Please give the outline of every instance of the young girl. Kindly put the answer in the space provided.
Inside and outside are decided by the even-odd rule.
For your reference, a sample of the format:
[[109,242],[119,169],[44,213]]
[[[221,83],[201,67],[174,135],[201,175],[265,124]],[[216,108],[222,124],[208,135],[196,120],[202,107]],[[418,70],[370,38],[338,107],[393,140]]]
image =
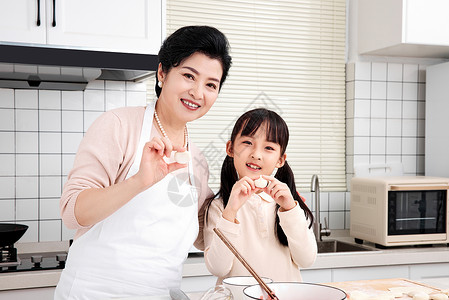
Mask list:
[[[285,153],[289,137],[288,127],[283,119],[273,111],[261,108],[248,111],[238,119],[233,129],[230,140],[226,145],[227,156],[224,161],[221,172],[221,184],[216,198],[208,199],[203,207],[206,211],[204,229],[205,250],[204,254],[206,265],[210,272],[218,278],[217,284],[221,283],[223,278],[232,276],[251,275],[213,231],[214,227],[220,229],[258,274],[276,281],[302,281],[299,267],[308,267],[314,263],[317,253],[316,241],[312,230],[313,216],[296,191],[293,173],[287,162]],[[255,181],[261,178],[267,180],[265,188],[256,187]],[[276,167],[276,175],[271,176]]]

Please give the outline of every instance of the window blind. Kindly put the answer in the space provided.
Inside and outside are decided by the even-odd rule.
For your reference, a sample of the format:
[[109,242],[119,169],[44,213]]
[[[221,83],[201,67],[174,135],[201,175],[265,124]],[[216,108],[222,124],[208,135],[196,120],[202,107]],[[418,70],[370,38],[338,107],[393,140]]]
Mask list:
[[[233,1],[211,0],[200,1],[166,0],[167,24],[167,36],[180,27],[188,25],[208,25],[216,27],[225,33],[230,42],[233,61],[228,77],[214,106],[204,117],[189,124],[190,137],[202,150],[208,160],[210,171],[210,185],[214,192],[218,190],[221,165],[225,156],[225,144],[229,137],[236,119],[247,110],[259,107],[265,107],[273,110],[282,116],[289,126],[290,139],[287,151],[287,160],[293,169],[297,185],[299,191],[310,191],[310,183],[312,174],[319,174],[322,191],[346,191],[345,160],[345,24],[346,0],[319,1],[315,0],[274,1],[248,0]],[[154,96],[154,80],[149,86]]]

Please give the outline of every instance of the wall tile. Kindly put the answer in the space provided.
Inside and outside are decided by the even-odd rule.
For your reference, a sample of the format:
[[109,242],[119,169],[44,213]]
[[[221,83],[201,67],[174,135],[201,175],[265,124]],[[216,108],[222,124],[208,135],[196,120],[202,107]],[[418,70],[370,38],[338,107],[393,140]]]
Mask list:
[[81,111],[62,111],[62,131],[65,132],[83,132],[84,127],[83,122],[83,112]]
[[417,101],[403,101],[402,104],[402,118],[408,119],[412,119],[416,120],[418,117],[418,105]]
[[387,118],[401,118],[402,116],[402,101],[388,100],[387,101]]
[[425,159],[424,155],[420,156],[417,156],[417,175],[422,176],[426,175],[425,174]]
[[40,153],[46,154],[50,154],[52,153],[56,154],[61,152],[61,133],[59,132],[54,132],[56,133],[50,132],[40,132],[39,135],[39,149]]
[[421,83],[425,83],[426,81],[426,70],[427,66],[425,65],[419,65],[418,68],[419,69],[418,72],[418,81]]
[[402,136],[405,137],[416,137],[418,128],[417,121],[416,119],[403,119],[402,122]]
[[4,89],[0,88],[0,108],[14,108],[14,90],[12,89]]
[[407,175],[415,175],[417,170],[417,159],[415,155],[409,155],[411,156],[405,155],[403,156],[402,157],[402,162],[404,170],[404,174]]
[[8,177],[4,176],[6,177],[0,177],[0,200],[7,199],[11,199],[15,198],[15,178],[13,177]]
[[96,80],[89,82],[86,87],[86,90],[104,90],[105,88],[105,81],[103,80]]
[[126,92],[124,91],[117,91],[107,90],[106,93],[106,110],[109,110],[117,108],[126,106]]
[[369,154],[370,148],[370,143],[369,137],[354,137],[354,155],[363,154]]
[[62,153],[67,154],[75,154],[77,151],[80,143],[83,137],[83,133],[62,133]]
[[357,62],[355,65],[355,80],[371,80],[371,62]]
[[403,100],[417,100],[418,98],[418,83],[403,83]]
[[14,132],[1,132],[0,130],[0,142],[1,140],[0,147],[0,153],[14,153],[15,149],[15,136]]
[[371,137],[370,144],[370,154],[373,155],[385,154],[386,145],[385,144],[386,142],[385,137]]
[[39,221],[39,240],[43,242],[50,241],[60,241],[61,239],[61,221],[59,220],[42,220],[44,221]]
[[15,112],[15,127],[17,131],[38,131],[38,110],[26,110],[16,109]]
[[403,78],[403,66],[402,64],[394,63],[388,63],[387,66],[387,80],[391,82],[392,81],[397,81],[402,82]]
[[15,217],[15,203],[14,199],[10,199],[4,200],[6,199],[0,199],[0,219],[2,222],[7,221],[14,221]]
[[329,193],[329,211],[341,211],[345,209],[345,200],[346,192],[331,192],[333,193]]
[[44,198],[55,197],[60,197],[61,195],[61,177],[59,176],[41,176],[40,179],[40,185],[39,196]]
[[15,139],[16,143],[15,148],[16,149],[16,153],[38,153],[38,133],[36,132],[17,132],[15,133],[16,137]]
[[403,81],[406,82],[414,82],[414,83],[418,82],[418,71],[419,69],[417,64],[404,64],[403,67]]
[[371,115],[369,115],[373,118],[386,118],[387,114],[386,113],[386,107],[387,103],[386,100],[371,100]]
[[418,115],[418,119],[425,119],[425,102],[423,101],[418,101],[417,106],[418,106],[417,111]]
[[[15,176],[15,155],[13,154],[2,154],[2,152],[0,152],[0,176]],[[1,190],[1,185],[0,188]]]
[[369,81],[355,81],[355,83],[354,88],[355,86],[354,94],[354,98],[359,99],[370,99],[371,95],[371,85]]
[[18,154],[15,156],[16,166],[16,175],[19,176],[37,176],[38,174],[38,160],[39,158],[37,154]]
[[401,100],[402,98],[402,85],[404,85],[400,82],[387,82],[387,99],[392,100]]
[[146,99],[146,92],[140,91],[141,92],[133,91],[127,91],[126,94],[126,105],[129,106],[141,106],[146,105],[147,100]]
[[59,154],[53,155],[43,154],[39,156],[39,175],[44,176],[49,176],[54,175],[52,176],[60,175],[61,173],[61,155]]
[[417,137],[417,155],[425,155],[425,138],[423,138],[419,137],[418,139]]
[[417,100],[425,100],[426,89],[425,88],[425,83],[419,83],[418,86],[418,96]]
[[357,99],[355,100],[354,101],[354,118],[366,118],[370,117],[371,111],[371,104],[369,100],[361,99],[363,100]]
[[387,137],[386,140],[386,154],[389,155],[400,155],[402,152],[402,138],[400,137]]
[[374,99],[386,99],[387,97],[387,84],[386,82],[382,82],[372,81],[371,84],[371,98]]
[[84,108],[85,110],[96,111],[104,111],[105,109],[105,94],[104,90],[85,90],[84,95]]
[[407,155],[412,155],[416,156],[417,152],[417,139],[413,137],[410,138],[404,137],[402,139],[402,154]]
[[84,96],[82,91],[62,91],[62,109],[69,110],[83,110],[83,96]]
[[386,134],[386,119],[370,119],[371,124],[370,125],[370,130],[371,128],[370,135],[370,136],[374,136],[377,137],[382,136],[383,138]]
[[34,198],[36,199],[17,199],[16,202],[16,219],[17,221],[28,220],[34,220],[38,219],[38,199]]
[[13,109],[0,109],[0,130],[14,130],[15,126],[15,114]]
[[47,90],[39,90],[39,108],[42,109],[55,109],[59,110],[61,107],[61,91]]
[[19,89],[15,90],[15,108],[18,109],[25,109],[23,108],[32,109],[37,109],[38,107],[38,91],[36,90],[17,90]]
[[369,136],[370,134],[370,119],[364,118],[365,119],[357,118],[355,119],[354,120],[354,136]]
[[425,120],[418,120],[418,129],[417,136],[420,137],[425,137]]
[[333,211],[329,212],[329,218],[328,223],[330,228],[333,229],[337,230],[340,229],[345,229],[345,212],[341,211],[342,212],[331,212]]
[[392,137],[400,137],[402,134],[402,124],[401,119],[387,119],[387,136]]
[[387,79],[387,63],[375,62],[373,62],[372,65],[372,80],[375,81],[386,81]]
[[126,87],[125,81],[112,81],[106,80],[105,83],[105,89],[108,90],[123,91],[127,88]]
[[38,177],[16,177],[16,184],[15,186],[16,190],[15,192],[16,198],[37,198],[38,196],[38,184],[39,180]]
[[[144,91],[144,93],[147,89],[147,83],[145,82],[137,82],[127,81],[125,82],[126,86],[126,90],[131,91]],[[155,81],[152,82],[155,83]]]
[[55,219],[59,219],[61,218],[60,213],[60,209],[59,205],[60,199],[58,198],[41,198],[39,202],[39,208],[40,220]]
[[51,131],[60,132],[61,130],[61,112],[56,110],[40,110],[39,113],[39,130],[42,131]]

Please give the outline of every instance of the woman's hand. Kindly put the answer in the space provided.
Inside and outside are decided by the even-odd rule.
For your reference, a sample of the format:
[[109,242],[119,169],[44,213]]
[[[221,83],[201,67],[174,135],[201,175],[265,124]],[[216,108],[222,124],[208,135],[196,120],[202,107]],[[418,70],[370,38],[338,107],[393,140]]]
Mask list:
[[176,162],[168,164],[164,161],[163,156],[170,157],[172,151],[185,150],[184,148],[176,149],[172,144],[169,139],[162,137],[154,137],[150,142],[145,143],[143,150],[139,170],[134,176],[140,184],[142,191],[147,189],[164,178],[169,173],[181,168],[186,167],[186,164],[181,164]]
[[229,221],[234,222],[237,212],[243,205],[251,196],[255,192],[256,188],[254,182],[254,180],[246,176],[235,183],[233,187],[226,207],[223,212],[223,217]]
[[295,207],[296,203],[287,184],[286,184],[271,176],[262,175],[262,179],[263,178],[269,181],[269,184],[264,188],[262,190],[271,196],[275,201],[275,202],[279,204],[281,208],[281,211],[287,211]]

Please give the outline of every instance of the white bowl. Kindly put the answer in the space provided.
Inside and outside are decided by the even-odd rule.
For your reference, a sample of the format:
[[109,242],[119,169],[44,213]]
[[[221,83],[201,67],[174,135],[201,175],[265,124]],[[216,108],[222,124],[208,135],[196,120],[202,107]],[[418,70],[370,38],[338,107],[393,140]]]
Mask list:
[[[276,282],[267,284],[270,288],[280,300],[340,300],[347,299],[345,292],[337,288],[324,285],[307,283],[287,282]],[[257,300],[262,299],[268,299],[267,294],[263,291],[259,285],[254,285],[246,288],[244,290],[245,299],[251,300],[255,299]]]
[[[258,284],[256,280],[253,276],[231,276],[233,277],[228,277],[223,279],[223,283],[222,283],[226,288],[230,289],[234,298],[234,300],[243,300],[245,299],[243,293],[244,288],[245,288],[252,285]],[[265,283],[269,283],[273,282],[271,278],[261,277],[262,279]]]

